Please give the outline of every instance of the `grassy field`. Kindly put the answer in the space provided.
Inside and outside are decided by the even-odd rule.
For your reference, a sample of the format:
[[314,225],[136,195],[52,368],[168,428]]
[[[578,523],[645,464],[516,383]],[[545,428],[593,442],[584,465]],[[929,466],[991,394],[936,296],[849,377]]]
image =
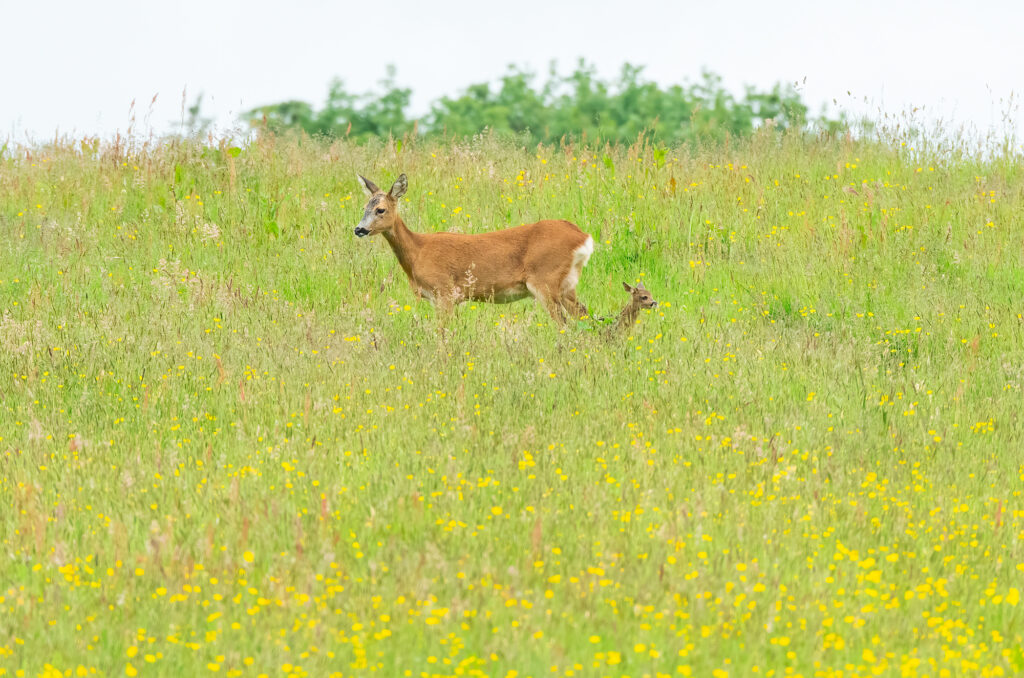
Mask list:
[[[463,144],[349,145],[266,138],[243,148],[74,142],[5,151],[0,168],[0,676],[214,676],[995,676],[1024,671],[1024,420],[1024,171],[1013,157],[978,160],[900,145],[764,134],[715,149],[520,149],[485,138]],[[484,231],[550,217],[573,220],[598,243],[577,290],[596,315],[612,314],[629,299],[620,283],[643,281],[661,303],[624,336],[611,338],[584,322],[559,329],[535,303],[463,305],[444,323],[414,296],[384,240],[353,237],[363,206],[356,170],[386,186],[402,171],[410,177],[403,215],[412,230]]]

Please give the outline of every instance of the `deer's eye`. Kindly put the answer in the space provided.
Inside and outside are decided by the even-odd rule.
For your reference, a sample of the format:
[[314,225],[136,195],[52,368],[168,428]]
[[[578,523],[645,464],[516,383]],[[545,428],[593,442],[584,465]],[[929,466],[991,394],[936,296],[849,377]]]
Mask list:
[[383,215],[386,211],[386,209],[384,208],[380,208],[376,209],[376,214],[381,215]]

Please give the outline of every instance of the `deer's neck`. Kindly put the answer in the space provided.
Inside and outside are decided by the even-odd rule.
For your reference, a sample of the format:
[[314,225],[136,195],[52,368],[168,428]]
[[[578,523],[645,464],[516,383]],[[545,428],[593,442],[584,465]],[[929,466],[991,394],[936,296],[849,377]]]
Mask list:
[[639,306],[631,303],[624,308],[620,313],[618,317],[617,326],[621,328],[628,327],[633,325],[640,310]]
[[409,230],[404,223],[400,216],[396,216],[396,222],[391,230],[383,234],[391,247],[406,275],[413,281],[413,264],[420,246],[420,239],[419,235]]

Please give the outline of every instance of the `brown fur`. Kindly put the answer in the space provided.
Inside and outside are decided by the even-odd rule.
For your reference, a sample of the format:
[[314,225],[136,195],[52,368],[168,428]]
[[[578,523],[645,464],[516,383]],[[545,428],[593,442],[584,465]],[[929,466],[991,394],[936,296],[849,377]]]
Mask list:
[[630,327],[634,324],[641,309],[647,309],[656,307],[658,303],[644,286],[643,283],[639,283],[635,288],[624,282],[623,286],[626,291],[630,292],[631,296],[630,302],[623,308],[618,317],[616,324],[616,329],[620,331]]
[[[391,247],[417,296],[426,296],[439,307],[448,308],[466,300],[506,303],[534,295],[557,321],[564,320],[563,311],[578,316],[587,315],[586,307],[576,298],[575,286],[587,256],[573,254],[591,238],[569,221],[549,220],[482,234],[418,233],[408,229],[398,212],[398,200],[405,191],[405,179],[403,174],[386,195],[370,181],[359,177],[369,196],[363,219],[355,230],[357,235],[382,234]],[[572,278],[574,264],[576,280]]]

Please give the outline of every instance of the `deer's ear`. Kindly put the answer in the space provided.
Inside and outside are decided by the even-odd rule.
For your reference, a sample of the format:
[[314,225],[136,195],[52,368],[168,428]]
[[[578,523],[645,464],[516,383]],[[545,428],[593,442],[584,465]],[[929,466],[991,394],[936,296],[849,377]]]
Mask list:
[[622,283],[625,291],[632,293],[633,289],[628,283],[624,282]]
[[407,176],[402,172],[396,180],[389,191],[389,195],[396,200],[402,197],[406,193],[408,186]]
[[641,290],[648,291],[647,289],[642,282],[638,283],[638,284],[636,289]]
[[362,176],[357,174],[360,185],[368,196],[372,196],[380,191],[379,187],[370,180]]

